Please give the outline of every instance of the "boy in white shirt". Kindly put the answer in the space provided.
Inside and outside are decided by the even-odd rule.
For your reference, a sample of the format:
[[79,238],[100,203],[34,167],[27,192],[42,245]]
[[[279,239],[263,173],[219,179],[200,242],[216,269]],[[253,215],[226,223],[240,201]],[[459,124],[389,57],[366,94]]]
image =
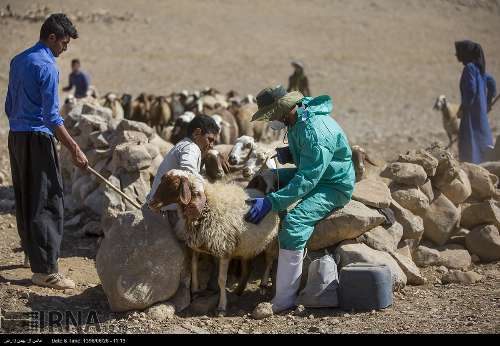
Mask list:
[[[210,150],[213,149],[215,139],[220,130],[213,118],[206,115],[198,115],[188,124],[187,136],[175,145],[168,153],[159,167],[150,192],[147,198],[148,205],[161,182],[161,178],[169,171],[173,169],[185,170],[195,175],[203,182],[203,178],[200,174],[202,157]],[[178,204],[171,204],[161,209],[165,212],[170,225],[179,239],[184,240],[184,223],[178,214]],[[198,205],[190,205],[186,212],[194,217],[200,215],[205,201],[201,201]]]

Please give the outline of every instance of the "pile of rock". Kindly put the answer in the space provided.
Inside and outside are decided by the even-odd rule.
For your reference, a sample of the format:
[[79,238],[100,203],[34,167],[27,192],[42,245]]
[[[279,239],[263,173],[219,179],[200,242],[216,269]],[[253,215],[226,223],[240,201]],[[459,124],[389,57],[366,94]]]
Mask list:
[[[442,282],[446,283],[458,281],[473,282],[469,274],[463,276],[460,271],[466,271],[473,260],[486,262],[500,259],[500,238],[498,230],[500,223],[500,192],[497,188],[499,180],[500,162],[485,163],[481,166],[467,163],[460,164],[450,153],[436,145],[424,150],[412,151],[398,157],[396,161],[386,165],[379,175],[362,180],[356,184],[353,199],[346,207],[333,213],[318,225],[308,244],[309,249],[317,250],[336,245],[335,251],[341,267],[353,262],[365,262],[388,265],[392,272],[395,290],[407,284],[420,285],[426,282],[418,267],[441,266],[458,271],[444,274]],[[393,214],[394,222],[387,222]]]
[[[140,204],[144,203],[146,196],[150,189],[150,183],[165,154],[169,151],[172,145],[158,137],[152,128],[143,123],[114,118],[110,109],[102,107],[95,103],[81,102],[74,107],[65,118],[65,124],[71,134],[89,160],[89,165]],[[69,212],[77,215],[67,221],[73,225],[78,225],[83,216],[89,214],[95,215],[94,219],[102,221],[103,229],[109,228],[109,217],[115,212],[135,209],[132,205],[111,189],[98,181],[96,177],[87,172],[76,168],[71,161],[71,154],[66,150],[61,150],[61,169],[66,189],[66,205]]]

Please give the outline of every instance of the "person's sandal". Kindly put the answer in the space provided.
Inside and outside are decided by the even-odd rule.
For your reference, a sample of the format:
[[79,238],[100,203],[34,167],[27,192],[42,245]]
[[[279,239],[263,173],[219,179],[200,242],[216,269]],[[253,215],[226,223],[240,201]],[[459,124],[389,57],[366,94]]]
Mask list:
[[70,289],[74,289],[76,286],[74,282],[70,279],[65,277],[59,273],[48,274],[38,273],[33,273],[32,280],[33,284],[40,286],[53,288],[59,290]]

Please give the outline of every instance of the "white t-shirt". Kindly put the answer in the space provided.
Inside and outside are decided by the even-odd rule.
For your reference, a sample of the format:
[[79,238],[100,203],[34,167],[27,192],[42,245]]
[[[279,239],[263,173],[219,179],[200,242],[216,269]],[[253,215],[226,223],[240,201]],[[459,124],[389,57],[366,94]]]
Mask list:
[[[161,179],[165,173],[173,169],[178,169],[188,171],[192,173],[203,183],[203,178],[200,174],[201,166],[201,150],[190,138],[186,137],[174,146],[165,157],[158,170],[153,182],[151,190],[147,197],[147,202],[149,202],[156,191],[161,182]],[[176,210],[178,204],[170,204],[170,205],[163,207],[162,210]]]

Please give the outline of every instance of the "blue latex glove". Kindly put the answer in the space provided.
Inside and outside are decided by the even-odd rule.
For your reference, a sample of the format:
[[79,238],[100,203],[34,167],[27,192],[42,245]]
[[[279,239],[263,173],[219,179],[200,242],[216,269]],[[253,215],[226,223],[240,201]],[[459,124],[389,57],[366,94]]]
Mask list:
[[275,149],[277,153],[278,154],[276,154],[278,162],[281,164],[294,163],[292,155],[290,150],[288,146],[286,147],[277,148]]
[[269,199],[264,197],[265,198],[256,198],[250,202],[252,202],[252,206],[248,213],[244,216],[245,221],[255,224],[257,224],[272,210],[272,205]]

